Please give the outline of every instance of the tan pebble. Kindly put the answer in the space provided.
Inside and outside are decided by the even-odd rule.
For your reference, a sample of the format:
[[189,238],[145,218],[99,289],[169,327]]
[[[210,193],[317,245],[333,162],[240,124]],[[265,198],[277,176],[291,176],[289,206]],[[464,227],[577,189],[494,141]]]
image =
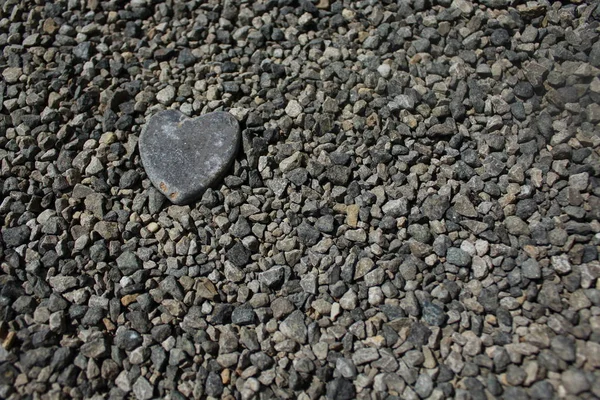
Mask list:
[[160,227],[157,223],[153,222],[147,225],[147,227],[148,231],[152,233],[156,233],[160,228]]
[[113,322],[109,319],[108,318],[104,318],[103,321],[103,323],[107,331],[113,331],[117,328],[116,327]]
[[355,204],[347,206],[346,210],[347,216],[347,222],[349,226],[353,227],[357,227],[358,223],[359,206]]
[[59,28],[57,24],[54,20],[53,18],[49,18],[44,21],[43,26],[42,28],[45,33],[50,34],[54,34],[58,29]]
[[6,336],[3,341],[2,343],[2,347],[6,350],[10,350],[15,342],[16,334],[14,331],[10,331]]
[[226,368],[221,372],[221,376],[222,382],[224,385],[228,385],[230,381],[231,377],[231,372],[230,370]]
[[127,306],[132,303],[135,302],[139,294],[129,294],[122,297],[121,300],[122,305]]

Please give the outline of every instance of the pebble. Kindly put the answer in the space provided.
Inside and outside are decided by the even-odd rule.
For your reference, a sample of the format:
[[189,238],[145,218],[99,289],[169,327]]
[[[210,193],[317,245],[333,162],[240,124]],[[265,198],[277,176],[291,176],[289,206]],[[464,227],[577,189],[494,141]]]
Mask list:
[[354,386],[351,381],[345,378],[339,377],[334,379],[327,383],[327,398],[334,400],[350,400],[355,398],[355,390]]
[[18,67],[9,67],[3,69],[2,75],[6,83],[11,84],[16,83],[22,75],[23,73],[22,69]]
[[280,325],[280,329],[283,334],[293,340],[301,344],[306,343],[307,332],[307,328],[304,319],[304,314],[300,310],[296,310],[289,315]]
[[539,264],[536,260],[532,259],[529,259],[524,262],[523,263],[521,268],[522,270],[523,276],[529,279],[537,279],[541,278],[542,274],[540,265]]
[[[192,202],[200,198],[206,189],[222,177],[229,167],[237,152],[240,140],[238,123],[230,114],[221,112],[210,113],[195,119],[189,119],[175,110],[167,110],[154,115],[141,134],[139,145],[143,166],[154,186],[174,204],[184,204]],[[194,171],[193,175],[188,171]]]
[[31,230],[27,225],[23,225],[11,228],[5,227],[1,229],[2,238],[5,244],[9,247],[17,247],[27,242],[30,238]]
[[446,258],[448,262],[455,265],[463,267],[469,266],[471,263],[471,257],[468,253],[461,249],[452,247],[447,250]]
[[356,294],[353,290],[349,290],[341,297],[339,303],[342,308],[346,310],[352,310],[356,308],[358,304],[358,298]]
[[292,118],[296,118],[297,117],[302,113],[303,109],[299,102],[295,100],[293,100],[289,102],[285,108],[285,111],[288,116]]
[[176,91],[174,87],[170,85],[161,90],[157,93],[156,98],[160,103],[166,106],[168,106],[172,104],[175,99],[176,95]]
[[357,373],[356,368],[353,361],[341,357],[336,360],[336,370],[345,378],[351,379],[356,377]]
[[382,77],[386,79],[388,79],[391,75],[392,70],[389,64],[383,63],[385,64],[381,64],[377,69],[377,70]]
[[580,371],[572,369],[567,369],[561,376],[562,384],[568,393],[573,395],[577,395],[585,391],[589,390],[590,385],[583,372],[584,371]]
[[442,326],[447,319],[446,315],[441,307],[433,303],[429,302],[424,302],[422,307],[423,319],[427,324],[435,326]]
[[139,377],[133,385],[133,392],[137,399],[142,400],[147,400],[152,398],[154,389],[147,379],[143,377]]

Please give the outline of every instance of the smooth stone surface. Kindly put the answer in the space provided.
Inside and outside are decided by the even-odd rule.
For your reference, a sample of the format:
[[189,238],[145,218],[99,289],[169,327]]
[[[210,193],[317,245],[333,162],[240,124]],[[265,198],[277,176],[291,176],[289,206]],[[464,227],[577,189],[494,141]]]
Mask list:
[[228,112],[214,112],[192,119],[176,110],[166,110],[154,115],[148,122],[139,139],[139,148],[142,162],[146,172],[153,185],[175,204],[188,204],[200,198],[206,189],[222,177],[231,164],[237,152],[240,141],[240,131],[238,121]]

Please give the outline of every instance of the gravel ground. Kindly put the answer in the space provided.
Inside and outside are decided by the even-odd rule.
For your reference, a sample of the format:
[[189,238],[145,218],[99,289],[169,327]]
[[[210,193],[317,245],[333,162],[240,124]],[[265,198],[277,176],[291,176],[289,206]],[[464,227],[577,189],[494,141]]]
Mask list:
[[[340,399],[489,399],[600,398],[600,133],[600,10],[597,3],[493,0],[336,1],[280,0],[245,1],[61,0],[55,2],[4,0],[0,2],[0,151],[1,227],[0,256],[0,399],[114,398]],[[225,179],[191,206],[173,206],[150,184],[140,162],[136,141],[148,118],[169,107],[194,117],[215,110],[228,110],[240,121],[243,148]]]

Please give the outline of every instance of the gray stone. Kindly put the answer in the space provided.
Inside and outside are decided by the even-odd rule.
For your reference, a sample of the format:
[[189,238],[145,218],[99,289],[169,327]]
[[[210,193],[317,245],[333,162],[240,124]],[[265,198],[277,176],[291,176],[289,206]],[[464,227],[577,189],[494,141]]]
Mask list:
[[378,359],[379,357],[379,352],[374,348],[364,348],[362,349],[356,350],[352,356],[352,360],[355,365],[360,365],[365,364]]
[[[0,366],[0,386],[12,386],[16,378],[19,374],[18,370],[13,366],[9,363],[3,362]],[[0,348],[0,351],[4,351],[4,348]]]
[[339,303],[342,308],[346,310],[352,310],[356,308],[358,301],[358,297],[355,292],[351,289],[350,289],[340,298]]
[[[554,256],[551,258],[551,262],[552,266],[557,273],[561,275],[565,275],[572,271],[572,267],[568,257],[565,253],[564,255]],[[566,233],[565,231],[565,235],[566,237]]]
[[316,222],[315,223],[315,228],[316,228],[320,231],[326,233],[330,233],[334,231],[335,227],[334,222],[335,224],[335,218],[331,215],[325,215],[319,218],[318,218]]
[[296,118],[297,117],[302,113],[303,109],[299,102],[295,100],[291,100],[287,105],[285,109],[286,114],[292,118]]
[[543,305],[557,312],[562,311],[563,307],[560,295],[557,287],[554,283],[546,281],[544,282],[538,295],[538,302]]
[[466,267],[470,265],[471,261],[471,257],[468,253],[461,249],[456,247],[452,247],[447,250],[446,260],[450,263],[462,267]]
[[149,321],[148,312],[137,311],[132,311],[126,314],[126,318],[131,322],[131,327],[141,333],[145,333],[149,332],[152,326],[151,322]]
[[114,222],[103,221],[99,221],[94,225],[94,229],[102,238],[106,240],[111,240],[119,238],[119,230],[118,223]]
[[446,314],[441,307],[435,304],[428,301],[424,301],[422,307],[423,321],[430,325],[439,326],[443,325],[447,318]]
[[403,216],[408,214],[408,202],[406,198],[399,198],[401,199],[396,199],[388,201],[387,203],[383,205],[382,210],[385,214],[395,218],[398,217]]
[[342,186],[347,184],[352,172],[350,168],[340,165],[333,165],[328,167],[325,171],[325,175],[329,181],[335,185],[340,185]]
[[245,248],[245,246],[241,242],[237,242],[226,252],[227,259],[233,263],[237,267],[242,268],[246,266],[250,259],[251,254],[249,250]]
[[514,88],[514,94],[522,98],[529,98],[533,96],[534,94],[534,90],[531,84],[528,82],[521,81],[516,84]]
[[386,276],[385,271],[381,268],[377,268],[372,271],[368,273],[364,276],[364,279],[367,287],[380,286],[383,282]]
[[30,228],[25,225],[12,228],[2,228],[2,238],[5,244],[9,247],[16,247],[21,245],[25,243],[29,238],[31,232]]
[[596,123],[600,121],[600,105],[593,103],[586,108],[587,119],[591,122]]
[[456,132],[456,128],[455,121],[451,118],[447,118],[444,123],[438,124],[433,125],[432,127],[428,129],[427,134],[428,136],[433,138],[443,136],[448,136],[453,134]]
[[415,392],[422,398],[426,398],[430,395],[433,390],[433,381],[430,375],[425,373],[418,376],[415,386]]
[[317,294],[318,284],[317,275],[315,274],[306,274],[301,278],[300,283],[300,284],[302,288],[305,292],[313,294]]
[[426,243],[430,243],[431,239],[431,234],[428,226],[424,225],[416,224],[412,224],[408,226],[407,232],[411,235],[411,237],[419,242]]
[[515,212],[516,216],[520,218],[525,219],[529,218],[533,213],[537,211],[537,203],[532,199],[525,199],[518,202],[516,208]]
[[345,232],[344,237],[349,240],[353,242],[364,242],[367,240],[367,236],[366,232],[362,229],[356,229],[354,230],[349,230]]
[[227,279],[233,282],[240,282],[244,280],[245,276],[245,274],[243,270],[237,267],[230,262],[226,262],[228,263],[225,263],[224,271],[226,279]]
[[86,210],[91,211],[97,219],[103,219],[105,212],[104,200],[104,196],[100,193],[96,193],[94,192],[90,194],[85,196],[84,202]]
[[298,237],[300,242],[308,246],[312,246],[316,244],[320,237],[320,232],[314,227],[306,222],[302,222],[297,228]]
[[206,189],[217,182],[225,173],[231,164],[237,152],[240,141],[239,124],[231,114],[224,112],[213,112],[191,120],[177,110],[166,110],[155,115],[148,121],[139,139],[139,149],[142,162],[147,174],[153,185],[175,204],[183,204],[190,203],[200,198]]
[[368,258],[361,258],[356,264],[356,266],[354,274],[354,280],[357,280],[363,277],[369,272],[372,270],[375,265],[374,261],[372,259]]
[[251,306],[247,305],[242,306],[234,308],[231,318],[233,324],[240,325],[240,326],[247,325],[254,323],[255,319],[255,313]]
[[562,383],[567,392],[571,394],[576,395],[589,389],[590,385],[583,371],[574,369],[570,369],[563,372],[561,377]]
[[394,102],[398,108],[403,109],[409,110],[413,110],[414,108],[415,103],[413,98],[407,95],[399,95],[394,98]]
[[251,228],[246,218],[240,217],[235,224],[231,227],[230,232],[233,235],[239,238],[242,238],[252,233]]
[[572,338],[565,336],[555,336],[550,343],[551,348],[554,353],[563,360],[567,362],[575,361],[576,357],[576,347],[575,342]]
[[453,244],[451,240],[448,236],[444,235],[440,235],[435,239],[432,247],[435,253],[439,256],[445,256],[449,247]]
[[307,328],[304,319],[304,315],[302,311],[296,310],[289,315],[280,325],[280,331],[287,337],[301,344],[305,344],[307,339]]
[[571,294],[569,300],[570,308],[576,311],[578,311],[582,309],[589,308],[592,304],[590,300],[586,294],[583,290],[577,290]]
[[261,370],[265,370],[272,366],[274,362],[272,358],[267,355],[263,352],[259,352],[251,355],[250,358],[251,363],[256,366]]
[[8,67],[3,69],[2,75],[6,83],[12,84],[17,82],[23,73],[22,69],[18,67]]
[[176,90],[173,86],[169,85],[161,90],[157,93],[156,98],[161,104],[167,105],[167,106],[172,104],[175,99],[176,95]]
[[592,47],[592,48],[589,55],[589,61],[591,65],[596,67],[600,67],[600,42],[596,42]]
[[517,386],[521,385],[527,376],[525,371],[521,368],[515,365],[509,365],[507,369],[506,378],[507,382],[513,386]]
[[421,209],[424,215],[431,220],[440,220],[444,215],[446,211],[450,206],[449,199],[446,197],[435,194],[426,198],[422,205]]
[[141,345],[143,340],[140,334],[133,330],[125,329],[118,331],[115,337],[115,343],[117,347],[125,350],[130,351],[136,348]]
[[589,173],[585,172],[583,172],[578,174],[574,174],[569,177],[569,186],[580,191],[585,191],[587,188],[589,180]]
[[[538,33],[538,29],[536,28],[532,25],[527,25],[525,29],[521,34],[521,42],[527,43],[531,43],[535,41],[537,37]],[[528,65],[528,70],[532,68],[532,64],[536,64],[537,63],[533,62]]]
[[279,168],[282,172],[286,173],[298,168],[302,165],[304,158],[302,153],[294,153],[294,154],[281,161],[279,165]]
[[77,286],[77,278],[70,276],[56,276],[54,277],[50,277],[48,281],[51,287],[58,293],[62,293]]
[[130,252],[131,251],[126,251],[119,256],[116,261],[118,267],[124,275],[130,275],[132,274],[141,268],[141,262],[134,253]]
[[273,300],[270,307],[273,313],[273,318],[280,319],[290,313],[294,310],[294,306],[292,302],[286,298],[281,297],[277,297],[277,298]]
[[467,196],[462,195],[458,194],[454,199],[454,207],[455,211],[459,214],[467,217],[474,218],[478,216],[478,214],[475,208],[468,198]]
[[402,358],[409,367],[418,367],[422,365],[423,364],[425,359],[423,353],[419,350],[410,350]]
[[355,378],[357,374],[356,366],[354,364],[351,360],[341,357],[336,360],[336,370],[345,378]]
[[35,309],[37,304],[34,298],[30,296],[21,296],[12,303],[12,308],[19,314],[23,314],[32,313]]
[[528,259],[523,262],[521,269],[523,276],[529,279],[537,279],[541,278],[541,268],[538,262],[534,259]]
[[334,400],[349,400],[354,399],[356,394],[354,386],[350,380],[340,377],[338,377],[327,383],[327,390],[326,388],[327,399]]
[[87,357],[97,359],[95,358],[100,358],[106,355],[109,350],[109,346],[104,338],[100,337],[101,338],[94,339],[82,345],[80,349],[81,354]]
[[525,222],[520,218],[516,216],[508,216],[505,220],[505,224],[506,228],[510,234],[515,235],[530,235],[530,230],[526,222]]
[[541,399],[554,398],[554,389],[551,383],[547,381],[540,381],[533,384],[529,392],[530,396],[535,399]]
[[550,243],[556,246],[563,246],[566,242],[568,238],[568,234],[565,229],[558,228],[556,228],[548,232],[548,239]]
[[279,286],[283,283],[284,278],[285,274],[285,270],[283,266],[275,266],[267,271],[260,273],[258,277],[259,281],[264,284],[268,287],[271,288]]
[[493,155],[488,155],[483,163],[485,172],[490,176],[495,177],[501,174],[505,170],[506,166],[504,162],[503,162]]
[[205,393],[209,396],[216,397],[220,397],[223,392],[223,382],[220,376],[215,372],[210,371],[206,380],[206,384],[204,388]]
[[497,29],[492,32],[492,33],[490,37],[492,44],[496,46],[504,46],[509,43],[510,43],[510,36],[508,32],[504,29]]
[[72,49],[72,53],[78,58],[82,60],[87,60],[90,58],[91,48],[91,42],[87,41],[80,43]]
[[134,170],[127,170],[121,177],[119,182],[119,186],[122,188],[131,188],[136,185],[140,177],[138,172]]
[[425,325],[419,322],[415,322],[411,324],[408,336],[406,340],[411,343],[417,346],[424,346],[427,342],[432,333],[432,331]]

